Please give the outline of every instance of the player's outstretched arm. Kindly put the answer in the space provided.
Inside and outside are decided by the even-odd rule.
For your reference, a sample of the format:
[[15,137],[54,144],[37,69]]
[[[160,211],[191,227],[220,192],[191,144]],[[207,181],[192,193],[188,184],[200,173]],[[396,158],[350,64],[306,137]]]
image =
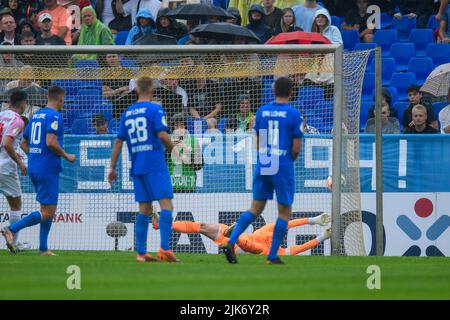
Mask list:
[[301,138],[295,138],[293,139],[292,154],[292,159],[295,161],[297,158],[300,152],[301,148]]
[[59,143],[56,135],[52,133],[47,133],[46,138],[46,144],[49,149],[57,155],[67,160],[67,161],[74,162],[76,158],[75,154],[70,154],[66,153],[64,149],[61,147]]
[[15,150],[13,145],[14,139],[13,137],[6,135],[3,140],[3,146],[7,153],[13,161],[17,164],[21,171],[22,175],[26,175],[27,171],[27,167],[23,164],[21,158],[17,153]]
[[108,175],[108,180],[110,184],[117,178],[117,173],[116,168],[118,160],[120,154],[122,149],[123,141],[120,139],[116,139],[112,152],[111,157],[110,169]]

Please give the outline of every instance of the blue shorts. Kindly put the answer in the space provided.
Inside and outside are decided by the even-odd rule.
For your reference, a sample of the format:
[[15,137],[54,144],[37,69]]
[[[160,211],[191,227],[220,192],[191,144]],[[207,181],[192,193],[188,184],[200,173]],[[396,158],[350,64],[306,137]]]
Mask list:
[[173,199],[173,192],[170,175],[168,171],[164,171],[166,172],[150,173],[142,175],[137,175],[133,176],[135,199],[138,202],[150,202],[163,199]]
[[281,204],[286,206],[291,207],[293,202],[295,190],[294,174],[293,170],[281,171],[274,175],[263,175],[256,173],[253,180],[253,200],[272,200],[274,191],[275,189],[278,204]]
[[45,205],[57,205],[58,201],[59,189],[59,174],[38,174],[30,173],[29,175],[32,182],[35,188],[37,194],[36,199],[40,204]]

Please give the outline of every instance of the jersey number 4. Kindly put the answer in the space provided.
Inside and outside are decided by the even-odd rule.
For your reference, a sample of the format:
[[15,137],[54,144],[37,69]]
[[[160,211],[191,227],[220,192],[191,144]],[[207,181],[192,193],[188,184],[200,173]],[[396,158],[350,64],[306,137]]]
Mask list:
[[148,137],[147,128],[147,119],[144,117],[138,117],[134,119],[129,119],[125,121],[125,126],[127,127],[128,131],[128,135],[130,139],[131,144],[134,144],[138,142],[143,142],[147,141]]

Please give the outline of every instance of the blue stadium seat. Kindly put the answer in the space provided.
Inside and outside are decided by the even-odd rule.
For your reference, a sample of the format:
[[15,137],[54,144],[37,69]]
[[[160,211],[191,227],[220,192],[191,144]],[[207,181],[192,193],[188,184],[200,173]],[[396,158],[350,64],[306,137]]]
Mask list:
[[341,30],[341,33],[344,44],[344,49],[351,51],[353,50],[356,44],[360,42],[359,33],[358,31],[354,30]]
[[[385,57],[381,59],[382,67],[382,85],[385,86],[389,86],[390,84],[390,80],[392,75],[396,70],[396,63],[394,58],[390,57]],[[369,71],[371,72],[375,72],[375,60],[372,60]]]
[[411,30],[416,28],[417,24],[416,18],[409,19],[408,17],[404,16],[400,20],[395,18],[392,19],[392,24],[391,29],[394,29],[398,31],[398,41],[403,42],[407,42],[409,38],[410,29]]
[[408,65],[411,58],[415,57],[415,53],[414,44],[410,43],[394,43],[391,47],[390,52],[390,56],[394,58],[396,62],[396,71],[405,71],[408,69]]
[[95,69],[99,69],[100,67],[98,61],[94,59],[80,59],[75,62],[75,68],[79,69],[84,68]]
[[113,134],[117,134],[119,125],[120,124],[120,120],[115,118],[112,118],[109,122],[108,129],[109,127],[109,133]]
[[338,27],[340,30],[344,19],[340,17],[336,16],[331,16],[331,20],[333,21],[330,23],[334,26]]
[[266,104],[271,102],[275,99],[273,91],[273,85],[274,79],[273,81],[273,76],[263,76],[262,79],[262,98],[261,104]]
[[[320,133],[324,133],[331,132],[333,125],[334,100],[324,100],[322,101],[317,101],[316,106],[317,115],[321,117],[321,123],[320,128],[316,127],[319,131]],[[308,124],[310,124],[309,119],[307,119]]]
[[116,36],[115,39],[115,44],[118,45],[125,45],[125,43],[129,33],[129,30],[125,31],[119,31]]
[[434,42],[434,38],[433,31],[430,29],[414,29],[410,31],[409,42],[414,43],[415,47],[416,55],[418,57],[424,57],[426,54],[426,49],[428,44]]
[[[364,50],[372,50],[376,48],[377,46],[377,44],[372,42],[373,43],[358,43],[356,44],[354,49],[355,51]],[[375,55],[375,51],[372,51],[369,56],[366,69],[368,71],[372,71],[370,70],[370,66],[373,60]]]
[[122,67],[131,68],[139,68],[139,67],[136,62],[132,59],[127,59],[123,58],[120,60],[120,64]]
[[418,83],[416,78],[415,73],[409,72],[399,73],[395,72],[397,73],[393,73],[391,78],[390,85],[396,88],[398,93],[398,99],[401,100],[407,100],[408,98],[407,93],[407,89],[410,85]]
[[381,29],[387,29],[391,28],[392,24],[392,18],[388,13],[384,12],[385,13],[381,13],[380,26]]
[[72,129],[71,133],[74,134],[95,134],[95,130],[92,124],[92,120],[91,117],[80,117],[75,119],[72,125]]
[[373,72],[366,72],[364,76],[362,91],[361,100],[370,101],[372,101],[372,93],[375,87],[375,73]]
[[410,103],[408,102],[399,102],[401,101],[394,103],[393,107],[398,110],[398,117],[400,124],[400,129],[403,129],[402,121],[403,117],[403,112],[404,114],[405,109],[407,109]]
[[377,43],[378,45],[382,47],[382,56],[385,57],[390,56],[390,48],[393,43],[398,42],[398,31],[394,29],[389,29],[387,30],[377,30],[374,35],[373,42]]
[[59,86],[63,88],[65,91],[65,96],[69,95],[71,96],[76,95],[80,87],[80,80],[78,79],[58,79],[53,81],[53,85]]
[[192,134],[197,133],[197,130],[201,130],[201,133],[205,133],[208,128],[206,119],[201,118],[197,118],[189,117],[187,121],[187,127],[188,131]]
[[436,68],[438,66],[449,62],[450,50],[450,44],[442,43],[430,43],[427,47],[426,52],[426,56],[432,58],[433,60],[434,66],[432,67]]
[[427,27],[428,28],[433,30],[433,33],[439,26],[439,24],[435,17],[436,15],[434,14],[430,16],[428,20]]
[[408,67],[408,71],[410,72],[414,72],[416,74],[417,82],[418,85],[422,86],[429,74],[432,72],[433,68],[433,61],[431,58],[427,57],[423,57],[421,58],[412,58],[409,63]]
[[390,86],[386,88],[388,89],[392,99],[391,103],[393,103],[397,102],[398,98],[398,93],[397,88]]
[[220,130],[223,133],[227,124],[228,120],[228,118],[224,117],[222,117],[218,123],[217,127],[219,131]]
[[438,118],[439,112],[444,108],[450,104],[450,101],[442,101],[440,102],[434,102],[432,105],[434,110],[436,114],[437,119]]

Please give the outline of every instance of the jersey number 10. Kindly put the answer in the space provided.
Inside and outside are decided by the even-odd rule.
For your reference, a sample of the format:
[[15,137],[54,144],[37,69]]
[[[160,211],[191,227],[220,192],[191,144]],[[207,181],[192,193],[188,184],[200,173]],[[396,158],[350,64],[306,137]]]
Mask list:
[[125,121],[125,126],[127,127],[130,140],[131,144],[134,144],[138,142],[143,142],[147,141],[148,137],[147,128],[147,119],[144,117],[138,117],[134,119],[129,119]]
[[42,122],[32,122],[31,133],[31,144],[36,145],[37,145],[40,143],[41,139],[41,134]]

